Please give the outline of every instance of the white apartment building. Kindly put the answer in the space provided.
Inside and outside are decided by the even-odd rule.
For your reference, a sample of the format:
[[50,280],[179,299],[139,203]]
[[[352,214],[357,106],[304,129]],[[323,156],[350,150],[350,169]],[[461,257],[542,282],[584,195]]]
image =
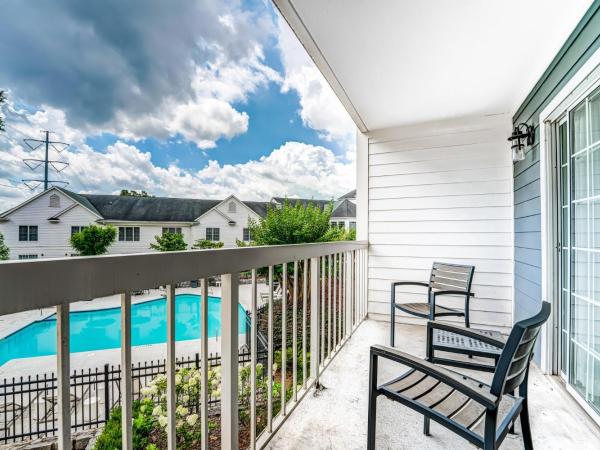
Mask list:
[[[76,255],[69,242],[72,234],[91,224],[114,225],[119,232],[116,239],[109,249],[109,254],[140,253],[152,251],[149,244],[156,242],[155,237],[165,232],[181,233],[190,248],[197,240],[204,239],[223,243],[225,247],[235,247],[238,241],[249,242],[251,237],[248,226],[250,219],[257,220],[265,216],[269,205],[281,205],[285,199],[274,199],[270,202],[242,201],[233,195],[223,200],[192,199],[157,197],[137,197],[113,195],[80,194],[58,187],[53,187],[0,214],[0,230],[10,251],[10,259],[30,259],[62,257]],[[347,215],[352,208],[347,199],[334,202],[334,214],[339,208],[339,213]],[[350,227],[352,218],[343,217],[339,218],[332,215],[332,221]],[[322,207],[331,201],[323,200],[289,199],[293,201],[312,202]]]

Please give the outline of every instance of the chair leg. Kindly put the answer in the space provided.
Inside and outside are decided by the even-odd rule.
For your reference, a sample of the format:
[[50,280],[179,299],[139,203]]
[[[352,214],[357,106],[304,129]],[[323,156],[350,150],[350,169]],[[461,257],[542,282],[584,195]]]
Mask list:
[[523,406],[520,415],[522,434],[524,445],[525,450],[533,450],[533,445],[530,425],[529,416],[528,412],[527,399],[524,399]]
[[488,409],[485,414],[484,439],[484,443],[483,450],[496,450],[496,425],[497,411]]
[[428,417],[424,417],[424,421],[423,434],[426,436],[430,436],[430,418]]
[[392,286],[391,293],[391,314],[390,335],[390,346],[394,348],[395,342],[395,292],[395,288],[396,287]]
[[372,354],[371,353],[369,379],[369,389],[368,412],[368,427],[367,446],[367,450],[375,450],[376,422],[377,392],[377,356]]

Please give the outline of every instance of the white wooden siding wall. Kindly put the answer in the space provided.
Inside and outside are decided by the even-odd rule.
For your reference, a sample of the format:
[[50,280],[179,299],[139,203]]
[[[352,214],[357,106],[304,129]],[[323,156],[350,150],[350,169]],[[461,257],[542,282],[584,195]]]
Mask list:
[[155,236],[162,235],[162,227],[181,227],[184,240],[190,245],[194,243],[190,240],[191,235],[190,226],[175,223],[155,224],[150,225],[141,223],[111,223],[117,228],[124,226],[140,227],[140,241],[118,241],[118,231],[115,242],[109,248],[108,254],[142,253],[152,251],[149,244],[156,243]]
[[[372,133],[369,140],[369,260],[369,313],[372,318],[389,320],[391,282],[395,280],[427,281],[433,260],[476,265],[473,289],[476,297],[471,303],[471,322],[473,326],[508,327],[512,322],[513,275],[512,214],[512,174],[510,149],[506,139],[510,132],[510,119],[503,117],[491,120],[463,121],[459,124],[433,124],[416,128]],[[398,287],[398,302],[425,301],[422,288]],[[462,308],[465,298],[444,297],[439,304]],[[400,314],[398,321],[406,323],[418,323],[420,319]]]
[[214,210],[205,215],[200,218],[200,225],[193,228],[192,232],[194,240],[199,239],[206,239],[206,227],[215,227],[220,229],[220,241],[223,242],[225,247],[236,247],[236,239],[243,240],[243,228],[248,228],[248,221],[250,217],[255,220],[259,220],[259,216],[240,202],[236,200],[230,200],[236,202],[236,213],[229,212],[228,208],[229,200],[216,207],[219,211],[236,222],[233,226],[229,225],[225,217]]
[[[37,254],[39,258],[65,257],[74,252],[68,244],[72,225],[85,225],[93,222],[98,218],[83,207],[78,206],[65,213],[59,223],[51,223],[47,219],[72,205],[74,202],[68,197],[59,192],[52,191],[29,203],[9,216],[9,221],[0,224],[0,231],[4,236],[6,245],[10,248],[10,259],[17,259],[20,254]],[[38,225],[38,242],[20,242],[18,235],[19,225]],[[60,198],[60,207],[49,207],[49,196],[55,192]]]

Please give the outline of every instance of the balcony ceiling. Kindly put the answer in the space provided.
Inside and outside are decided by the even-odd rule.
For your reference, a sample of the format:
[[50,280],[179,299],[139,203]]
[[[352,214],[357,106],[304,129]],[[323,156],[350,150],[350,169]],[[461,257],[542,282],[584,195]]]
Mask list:
[[281,11],[330,83],[359,128],[364,131],[461,116],[514,113],[566,40],[593,1],[589,0],[383,0],[376,1],[341,0],[274,0]]

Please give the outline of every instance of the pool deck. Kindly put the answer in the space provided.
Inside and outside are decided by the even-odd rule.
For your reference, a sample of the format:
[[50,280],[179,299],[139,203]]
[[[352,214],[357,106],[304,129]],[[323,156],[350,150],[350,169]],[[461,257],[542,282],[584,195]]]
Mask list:
[[[56,356],[44,356],[40,357],[13,360],[8,362],[0,367],[0,378],[7,378],[56,372]],[[71,353],[71,369],[75,370],[100,368],[107,364],[117,365],[120,361],[120,348],[87,352]],[[0,339],[38,320],[42,320],[54,314],[55,308],[46,308],[41,310],[34,310],[10,315],[0,316]],[[135,346],[132,350],[132,357],[133,363],[166,358],[166,344],[150,345]],[[120,295],[114,295],[89,301],[79,302],[71,304],[71,311],[89,311],[116,307],[120,307]],[[178,341],[176,345],[177,357],[192,357],[201,350],[199,340]],[[242,283],[239,287],[239,302],[246,310],[250,310],[251,294],[251,285]],[[132,296],[132,304],[159,298],[164,296],[164,290],[154,289],[146,294]],[[209,353],[220,353],[220,338],[209,338]],[[179,288],[176,294],[200,294],[200,288]],[[221,297],[221,291],[220,287],[209,287],[209,296]],[[260,293],[269,292],[266,284],[258,284],[257,288],[260,307]]]

